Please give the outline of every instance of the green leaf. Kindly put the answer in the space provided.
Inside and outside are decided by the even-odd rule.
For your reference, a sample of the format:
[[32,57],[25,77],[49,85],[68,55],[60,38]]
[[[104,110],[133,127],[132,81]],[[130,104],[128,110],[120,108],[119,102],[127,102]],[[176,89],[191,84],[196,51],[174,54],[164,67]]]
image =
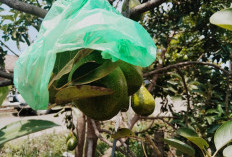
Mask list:
[[76,51],[67,51],[59,53],[56,54],[56,59],[55,64],[53,69],[53,73],[56,74],[71,60],[77,55],[78,51],[79,50],[74,50]]
[[183,128],[178,129],[177,132],[178,134],[184,137],[187,136],[198,137],[198,134],[193,130],[192,129],[183,127]]
[[53,127],[58,126],[58,125],[50,121],[44,120],[24,120],[20,121],[14,122],[0,129],[0,146],[9,141],[17,138],[23,136],[36,132]]
[[135,137],[134,131],[133,133],[130,129],[125,128],[122,128],[118,129],[118,130],[114,135],[113,133],[112,138],[117,139],[129,137]]
[[230,145],[226,147],[223,151],[223,156],[226,157],[231,157],[232,155],[232,145]]
[[221,149],[224,146],[229,143],[232,139],[232,121],[228,121],[226,122],[218,128],[214,136],[214,142],[217,150]]
[[170,145],[174,147],[179,151],[193,157],[195,156],[195,150],[190,146],[184,143],[183,142],[176,139],[171,139],[165,138],[164,141],[165,142]]
[[4,10],[1,6],[0,8],[0,12],[4,11]]
[[222,10],[215,13],[210,17],[210,22],[213,24],[218,26],[232,31],[232,8],[228,8],[223,10]]
[[113,90],[107,88],[94,86],[86,85],[77,86],[79,85],[75,86],[70,86],[66,88],[62,89],[57,93],[55,97],[56,97],[55,101],[57,104],[61,104],[70,102],[74,100],[82,98],[86,98],[100,96],[113,94]]
[[209,147],[208,143],[203,138],[199,137],[197,133],[193,130],[189,128],[181,128],[176,132],[180,135],[186,138],[197,146],[202,150],[206,147],[207,148]]
[[85,84],[93,82],[102,78],[106,76],[113,71],[119,66],[120,62],[120,61],[115,62],[111,62],[111,60],[108,60],[106,61],[101,65],[95,69],[80,77],[74,80],[74,84],[77,85]]
[[10,86],[5,86],[7,87],[0,87],[0,107],[7,96],[9,92],[10,88]]
[[14,20],[12,15],[2,15],[1,17],[3,18],[1,19],[13,21]]
[[17,38],[16,34],[17,32],[17,30],[14,30],[12,33],[13,38]]
[[[59,79],[64,75],[68,73],[72,70],[73,65],[77,62],[82,58],[86,56],[92,52],[93,50],[88,49],[85,49],[78,51],[76,55],[65,65],[62,66],[60,65],[62,68],[58,67],[60,66],[53,67],[57,70],[54,70],[58,73],[52,77],[50,83],[49,81],[48,89],[54,82],[55,81]],[[59,62],[61,63],[56,63],[56,65],[62,64],[62,61]],[[61,57],[60,59],[62,59]]]

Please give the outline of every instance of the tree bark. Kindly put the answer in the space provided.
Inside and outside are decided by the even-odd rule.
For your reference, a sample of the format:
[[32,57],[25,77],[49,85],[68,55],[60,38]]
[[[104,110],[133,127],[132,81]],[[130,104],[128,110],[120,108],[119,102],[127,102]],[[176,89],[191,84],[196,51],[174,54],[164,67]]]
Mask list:
[[75,150],[75,157],[82,157],[83,153],[84,146],[85,140],[85,135],[86,125],[85,116],[86,115],[82,114],[78,117],[77,118],[77,122],[76,129],[78,141],[78,144]]
[[[92,125],[91,119],[89,118],[87,118],[87,135],[86,142],[85,153],[85,157],[94,157],[95,155],[97,143],[98,138]],[[97,122],[95,122],[98,129],[99,129],[99,123]]]
[[[0,0],[1,3],[5,4],[14,9],[37,16],[43,18],[45,17],[48,11],[39,7],[33,5],[17,0]],[[130,17],[132,20],[135,15],[140,14],[149,10],[160,5],[167,0],[152,0],[145,3],[139,5],[129,11],[129,13],[130,13],[128,17]],[[112,1],[114,0],[109,0],[110,3],[114,2]]]
[[163,141],[164,137],[164,132],[162,131],[157,131],[153,134],[155,135],[154,141],[160,152],[162,157],[164,156],[164,139]]
[[38,7],[24,2],[17,0],[0,0],[1,3],[5,4],[14,9],[27,13],[43,18],[44,18],[48,11],[44,9]]
[[5,87],[6,86],[13,85],[13,81],[11,80],[4,80],[0,81],[0,87]]
[[12,73],[8,73],[3,71],[0,71],[0,77],[7,78],[7,79],[11,79],[12,81],[13,78],[13,74]]
[[150,1],[149,1],[140,5],[137,6],[130,10],[130,14],[129,16],[132,20],[133,18],[134,17],[139,14],[141,14],[156,7],[157,7],[166,1],[167,0],[152,0]]

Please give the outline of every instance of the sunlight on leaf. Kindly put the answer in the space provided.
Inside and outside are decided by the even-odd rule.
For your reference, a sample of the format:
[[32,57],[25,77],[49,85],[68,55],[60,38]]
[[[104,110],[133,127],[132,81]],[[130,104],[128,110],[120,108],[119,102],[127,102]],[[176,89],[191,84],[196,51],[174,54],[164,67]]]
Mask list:
[[113,133],[112,138],[117,139],[129,137],[134,137],[135,135],[130,129],[124,128],[120,128],[122,129],[118,129],[118,130],[114,135]]
[[88,49],[84,49],[82,50],[81,50],[76,54],[74,58],[73,58],[63,67],[58,72],[51,80],[49,83],[48,88],[54,83],[54,81],[58,80],[59,79],[64,75],[68,73],[72,70],[72,66],[82,58],[86,56],[92,52],[93,50]]
[[17,138],[23,136],[36,132],[46,129],[54,127],[58,125],[50,121],[44,120],[24,120],[20,121],[14,122],[0,129],[0,146],[9,141]]
[[208,148],[209,146],[209,145],[203,138],[199,137],[197,133],[193,130],[188,128],[181,128],[176,132],[180,135],[186,138],[190,141],[196,145],[202,150],[205,148]]
[[230,30],[232,30],[232,8],[229,8],[222,10],[215,13],[210,17],[210,21],[211,23],[223,28]]
[[223,151],[223,156],[226,157],[231,157],[232,155],[232,145],[230,145],[226,147]]
[[62,89],[57,93],[55,97],[56,97],[55,101],[57,104],[61,104],[70,102],[77,99],[83,98],[87,98],[99,96],[108,95],[113,94],[113,90],[107,88],[95,86],[85,85],[81,85],[79,86],[70,86],[66,88]]
[[229,143],[232,139],[232,121],[228,121],[226,122],[218,128],[214,136],[214,142],[217,150],[221,149],[224,146]]
[[10,88],[10,86],[5,86],[7,87],[0,87],[0,107],[7,96],[9,92]]
[[190,146],[184,143],[183,142],[176,139],[171,139],[165,138],[164,141],[165,142],[170,145],[176,148],[177,150],[190,156],[193,157],[195,156],[195,150]]
[[109,59],[108,61],[106,61],[101,65],[95,69],[91,71],[74,81],[74,84],[77,85],[85,84],[93,82],[100,79],[104,77],[113,71],[118,67],[120,63],[119,61],[115,62],[111,62]]

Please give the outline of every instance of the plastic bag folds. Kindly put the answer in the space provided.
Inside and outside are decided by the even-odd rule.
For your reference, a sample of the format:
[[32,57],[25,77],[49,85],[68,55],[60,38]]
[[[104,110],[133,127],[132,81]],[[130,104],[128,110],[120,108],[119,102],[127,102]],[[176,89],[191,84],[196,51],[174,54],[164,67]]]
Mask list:
[[43,21],[39,32],[35,41],[19,58],[15,66],[14,73],[14,84],[25,100],[29,104],[31,108],[36,110],[47,109],[49,98],[48,85],[54,66],[56,59],[56,54],[62,52],[68,52],[85,48],[87,48],[101,51],[102,57],[106,59],[112,59],[113,62],[119,59],[134,65],[137,65],[143,67],[149,66],[156,58],[156,47],[153,40],[144,28],[139,23],[124,17],[109,4],[107,0],[59,0],[54,2],[50,10]]

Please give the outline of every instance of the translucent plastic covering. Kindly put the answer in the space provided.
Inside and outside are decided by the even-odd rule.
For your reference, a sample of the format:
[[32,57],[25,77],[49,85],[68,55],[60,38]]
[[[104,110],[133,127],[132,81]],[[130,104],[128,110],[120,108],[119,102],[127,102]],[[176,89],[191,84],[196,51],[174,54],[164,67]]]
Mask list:
[[14,84],[29,105],[34,109],[46,109],[48,104],[49,98],[48,85],[55,62],[57,53],[88,48],[102,51],[102,57],[114,61],[120,59],[134,65],[145,67],[150,65],[155,60],[156,54],[156,47],[153,40],[147,32],[141,25],[134,21],[124,17],[109,4],[107,0],[58,0],[53,5],[43,21],[37,38],[34,42],[19,58],[15,66],[14,73]]

